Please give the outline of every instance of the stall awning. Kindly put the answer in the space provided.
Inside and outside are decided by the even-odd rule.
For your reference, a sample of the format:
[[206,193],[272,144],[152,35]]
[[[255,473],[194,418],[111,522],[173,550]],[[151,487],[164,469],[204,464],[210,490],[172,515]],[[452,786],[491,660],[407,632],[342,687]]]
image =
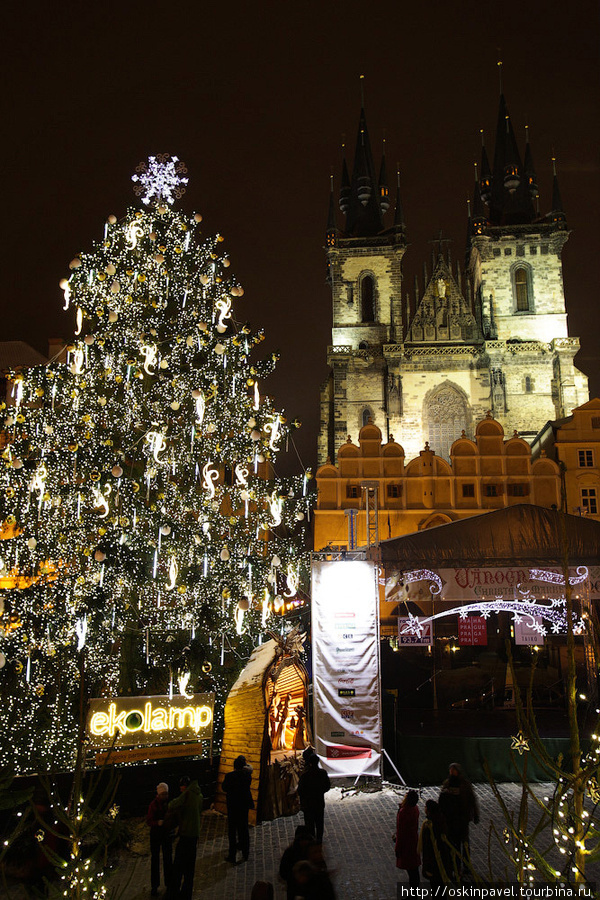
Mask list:
[[560,566],[564,557],[566,534],[570,564],[600,565],[600,523],[587,518],[563,514],[555,510],[524,504],[490,512],[382,542],[379,546],[382,563],[403,568],[427,568],[487,566],[534,565],[541,563]]

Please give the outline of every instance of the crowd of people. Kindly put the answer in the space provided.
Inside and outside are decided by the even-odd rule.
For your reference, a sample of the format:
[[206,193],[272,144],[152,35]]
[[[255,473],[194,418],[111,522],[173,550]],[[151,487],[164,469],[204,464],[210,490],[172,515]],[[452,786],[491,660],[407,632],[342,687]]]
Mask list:
[[394,835],[396,862],[398,868],[406,870],[410,887],[415,888],[420,886],[420,871],[434,889],[445,882],[460,880],[467,871],[469,864],[469,826],[471,822],[477,824],[479,820],[478,804],[472,785],[464,775],[458,763],[452,763],[449,768],[449,776],[443,783],[438,800],[427,800],[424,808],[425,818],[419,830],[419,794],[414,790],[409,790],[401,802],[397,814],[396,831]]
[[[396,867],[407,871],[409,887],[419,887],[422,876],[433,889],[445,882],[459,881],[468,869],[469,855],[469,825],[479,821],[477,800],[472,786],[457,763],[452,763],[437,800],[428,799],[424,807],[424,820],[419,828],[419,793],[409,789],[401,801],[397,814],[394,838]],[[160,887],[161,861],[167,900],[191,900],[203,797],[197,782],[185,777],[180,780],[180,795],[170,802],[168,784],[161,782],[148,810],[147,822],[150,827],[151,869],[151,894],[156,897]],[[285,882],[288,900],[334,900],[335,892],[322,850],[325,821],[325,795],[330,789],[329,777],[320,765],[318,757],[310,747],[304,754],[304,770],[299,778],[298,793],[305,824],[297,826],[292,844],[284,851],[279,868],[280,879]],[[248,814],[254,804],[251,792],[252,770],[244,756],[238,756],[222,784],[227,802],[229,849],[225,861],[236,866],[238,850],[242,852],[242,861],[247,861],[250,853]],[[259,881],[254,886],[250,900],[273,900],[274,890],[272,883]],[[173,856],[173,844],[176,833],[177,839]]]

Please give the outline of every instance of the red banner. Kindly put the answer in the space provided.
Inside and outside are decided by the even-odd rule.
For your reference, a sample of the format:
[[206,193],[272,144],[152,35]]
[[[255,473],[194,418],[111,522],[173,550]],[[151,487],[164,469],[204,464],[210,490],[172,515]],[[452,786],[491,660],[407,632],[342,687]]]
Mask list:
[[464,618],[459,616],[458,621],[459,645],[476,646],[474,645],[487,646],[487,625],[485,617],[481,616],[468,616]]
[[371,748],[369,747],[334,745],[329,745],[327,748],[327,759],[367,759],[371,758]]

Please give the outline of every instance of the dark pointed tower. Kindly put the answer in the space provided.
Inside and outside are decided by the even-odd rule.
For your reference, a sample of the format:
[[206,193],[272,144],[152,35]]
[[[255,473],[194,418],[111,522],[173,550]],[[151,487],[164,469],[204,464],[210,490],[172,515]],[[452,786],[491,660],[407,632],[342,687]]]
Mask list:
[[566,218],[563,207],[559,188],[556,164],[556,159],[552,157],[553,175],[552,206],[550,217],[553,223],[562,230],[566,228]]
[[[335,460],[339,448],[347,439],[348,434],[356,434],[370,417],[385,435],[391,432],[390,423],[398,396],[399,364],[394,348],[401,345],[405,325],[402,298],[402,258],[406,247],[404,219],[398,186],[393,224],[386,227],[384,216],[389,212],[390,198],[384,142],[381,162],[377,172],[367,125],[361,77],[361,105],[354,154],[351,169],[343,158],[339,206],[345,219],[336,223],[331,193],[326,238],[329,282],[332,290],[333,312],[332,344],[328,352],[330,375],[322,390],[319,444],[319,461],[323,463],[328,456]],[[388,390],[391,377],[394,385],[392,393]]]
[[[483,144],[481,173],[475,184],[468,241],[469,281],[474,312],[483,332],[490,373],[490,405],[508,433],[515,429],[531,440],[548,419],[568,416],[574,408],[588,399],[587,378],[574,366],[574,358],[579,348],[579,340],[568,335],[561,256],[568,234],[565,217],[555,175],[551,212],[545,216],[539,214],[538,181],[527,127],[524,155],[520,155],[505,97],[501,86],[493,161],[490,172]],[[503,399],[499,407],[493,384],[502,385]]]

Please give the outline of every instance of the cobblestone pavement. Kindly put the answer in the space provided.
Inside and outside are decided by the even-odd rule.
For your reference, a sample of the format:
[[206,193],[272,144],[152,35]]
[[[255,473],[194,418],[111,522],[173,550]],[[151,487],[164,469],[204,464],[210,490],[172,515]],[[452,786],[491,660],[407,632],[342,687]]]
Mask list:
[[[327,796],[323,850],[335,884],[337,900],[395,900],[397,882],[407,882],[406,873],[396,869],[392,838],[398,801],[404,792],[390,787],[372,793],[343,791],[339,787],[331,790]],[[303,823],[300,815],[264,823],[251,830],[250,861],[233,866],[223,861],[227,851],[226,818],[207,811],[203,817],[203,833],[199,842],[193,900],[249,900],[253,885],[257,879],[274,883],[276,900],[285,899],[285,886],[278,877],[279,862],[284,849],[291,843],[296,825]],[[499,807],[489,786],[476,785],[482,818],[479,825],[471,827],[471,849],[475,870],[483,877],[489,877],[490,860],[494,879],[502,878],[506,870],[506,860],[496,840],[489,841],[490,821],[502,828],[502,818]],[[120,887],[119,900],[150,900],[150,861],[147,855],[130,858],[115,877]],[[509,809],[517,809],[520,798],[520,786],[509,784],[500,787]],[[422,818],[425,799],[438,797],[438,789],[423,788],[420,804]],[[544,796],[545,787],[539,784],[539,795]]]

